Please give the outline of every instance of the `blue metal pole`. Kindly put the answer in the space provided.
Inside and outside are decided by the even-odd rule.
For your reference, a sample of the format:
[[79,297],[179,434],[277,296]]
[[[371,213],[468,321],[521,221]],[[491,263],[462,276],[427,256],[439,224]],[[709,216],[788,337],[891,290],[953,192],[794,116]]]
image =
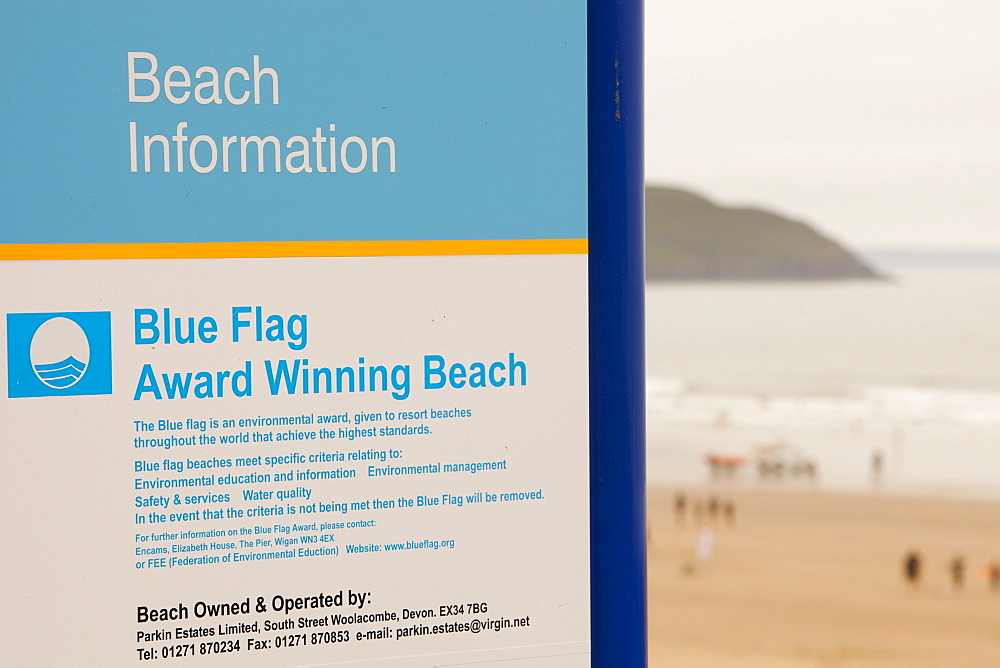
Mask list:
[[591,582],[592,664],[598,667],[645,666],[647,662],[646,583],[644,308],[644,262],[642,0],[588,0],[589,153],[591,496]]

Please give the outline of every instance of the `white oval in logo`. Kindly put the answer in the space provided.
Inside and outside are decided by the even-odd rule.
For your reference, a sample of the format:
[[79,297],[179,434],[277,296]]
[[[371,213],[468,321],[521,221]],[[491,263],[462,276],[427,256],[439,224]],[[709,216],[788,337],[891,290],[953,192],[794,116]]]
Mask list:
[[83,377],[90,359],[90,347],[86,334],[78,324],[72,320],[64,317],[56,317],[46,321],[35,331],[30,346],[30,359],[35,374],[42,383],[56,389],[63,389],[73,386]]

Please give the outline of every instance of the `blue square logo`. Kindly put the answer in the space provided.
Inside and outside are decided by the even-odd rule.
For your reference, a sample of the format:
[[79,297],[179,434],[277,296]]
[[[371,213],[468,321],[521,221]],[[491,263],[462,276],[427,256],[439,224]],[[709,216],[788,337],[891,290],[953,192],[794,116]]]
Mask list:
[[27,313],[7,313],[8,397],[13,398],[111,394],[112,390],[111,339],[111,313],[107,311],[93,312]]

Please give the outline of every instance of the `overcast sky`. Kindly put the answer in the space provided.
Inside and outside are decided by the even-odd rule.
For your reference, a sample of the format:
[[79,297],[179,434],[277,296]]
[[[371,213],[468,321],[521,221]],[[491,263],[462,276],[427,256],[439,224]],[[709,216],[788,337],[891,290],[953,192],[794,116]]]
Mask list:
[[646,161],[648,182],[688,186],[724,204],[759,204],[810,223],[853,247],[1000,248],[1000,0],[835,0],[650,0],[646,2]]

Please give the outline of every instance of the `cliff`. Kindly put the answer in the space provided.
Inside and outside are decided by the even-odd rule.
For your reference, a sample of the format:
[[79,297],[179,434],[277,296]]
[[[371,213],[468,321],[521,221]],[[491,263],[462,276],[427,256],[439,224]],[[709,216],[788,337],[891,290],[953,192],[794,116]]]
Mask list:
[[808,225],[762,209],[723,207],[691,192],[674,188],[646,186],[646,276],[652,281],[721,280],[807,280],[878,279],[882,277],[838,243],[824,236]]

